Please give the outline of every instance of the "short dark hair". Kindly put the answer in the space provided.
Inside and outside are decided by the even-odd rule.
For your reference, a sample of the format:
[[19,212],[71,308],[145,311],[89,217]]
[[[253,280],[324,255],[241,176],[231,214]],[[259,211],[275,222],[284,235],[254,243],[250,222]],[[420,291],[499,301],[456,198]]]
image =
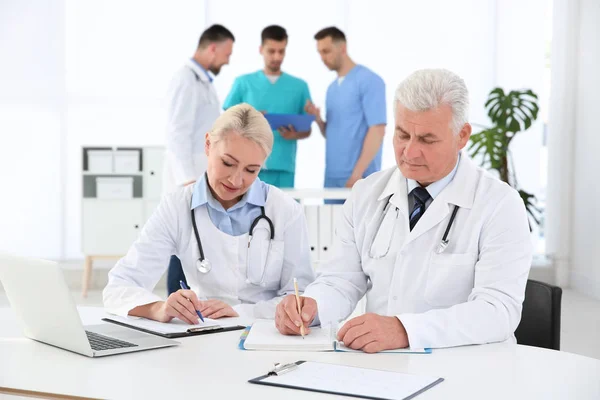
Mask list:
[[346,42],[346,36],[341,30],[334,26],[330,26],[332,27],[327,27],[317,32],[314,36],[314,40],[321,40],[331,36],[332,41],[339,41]]
[[221,42],[225,41],[229,39],[235,41],[234,35],[228,29],[223,26],[218,24],[214,24],[205,30],[200,37],[198,43],[198,47],[204,47],[211,43],[216,42]]
[[272,40],[280,42],[286,40],[287,42],[288,36],[286,30],[282,27],[278,25],[271,25],[264,28],[261,34],[261,43],[263,43],[267,40]]

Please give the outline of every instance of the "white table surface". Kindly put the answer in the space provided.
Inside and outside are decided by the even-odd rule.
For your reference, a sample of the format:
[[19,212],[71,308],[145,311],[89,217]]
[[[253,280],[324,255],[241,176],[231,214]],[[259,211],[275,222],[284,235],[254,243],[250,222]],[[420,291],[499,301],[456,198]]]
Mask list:
[[[435,350],[430,355],[327,353],[272,352],[241,351],[237,347],[240,331],[177,339],[183,344],[175,347],[92,359],[24,338],[13,312],[8,308],[0,308],[0,390],[7,388],[85,397],[120,399],[214,398],[277,399],[330,399],[329,395],[250,384],[247,380],[264,374],[277,362],[285,363],[300,360],[318,361],[409,373],[443,377],[445,381],[418,396],[417,400],[438,399],[600,399],[600,360],[568,353],[510,344],[495,344]],[[99,323],[104,314],[100,308],[80,307],[83,324]]]

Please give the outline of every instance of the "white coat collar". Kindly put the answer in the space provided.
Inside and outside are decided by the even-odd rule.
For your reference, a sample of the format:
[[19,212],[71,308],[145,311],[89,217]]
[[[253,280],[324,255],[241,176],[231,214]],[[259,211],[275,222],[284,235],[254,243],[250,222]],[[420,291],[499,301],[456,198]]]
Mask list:
[[[425,213],[408,237],[406,243],[410,242],[442,221],[450,212],[450,205],[454,205],[464,209],[471,209],[473,205],[478,179],[477,168],[465,152],[462,152],[456,173],[453,180],[444,188],[427,209]],[[390,203],[397,207],[408,221],[408,201],[407,180],[397,167],[390,177],[385,187],[378,198],[378,202],[391,196]]]
[[398,168],[395,168],[388,181],[385,187],[377,199],[378,201],[387,200],[389,197],[389,202],[395,206],[406,216],[408,215],[407,181]]
[[210,74],[210,72],[204,70],[198,63],[191,59],[187,59],[189,60],[186,60],[186,66],[188,66],[194,73],[198,79],[202,81],[207,83],[211,83],[212,79],[209,78],[208,74]]
[[[471,208],[473,203],[475,188],[477,184],[477,168],[473,163],[466,153],[462,152],[460,158],[455,176],[449,184],[440,192],[439,197],[444,199],[446,203],[458,205],[463,208]],[[407,180],[397,167],[391,175],[386,185],[377,200],[380,201],[392,195],[390,202],[400,208],[398,196],[408,197],[408,189]],[[406,200],[405,204],[409,204]]]

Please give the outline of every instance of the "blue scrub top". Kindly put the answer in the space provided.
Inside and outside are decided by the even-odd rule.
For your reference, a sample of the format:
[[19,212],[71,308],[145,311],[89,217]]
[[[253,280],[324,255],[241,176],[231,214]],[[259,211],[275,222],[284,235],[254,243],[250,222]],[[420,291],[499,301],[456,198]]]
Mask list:
[[[367,131],[370,127],[375,125],[386,124],[386,109],[385,84],[382,78],[367,68],[361,65],[356,65],[344,78],[340,85],[337,79],[328,86],[326,101],[326,160],[325,179],[349,179],[354,167],[360,156]],[[365,177],[381,169],[381,160],[382,152],[381,148],[362,176]]]
[[[303,80],[283,72],[274,84],[270,82],[262,70],[256,72],[240,76],[236,79],[230,92],[224,102],[223,108],[227,109],[241,103],[248,103],[256,109],[270,113],[297,114],[304,114],[304,108],[306,101],[311,99],[307,83]],[[266,161],[265,168],[271,170],[295,172],[297,144],[297,140],[288,140],[283,138],[278,131],[273,130],[274,142],[272,152]]]

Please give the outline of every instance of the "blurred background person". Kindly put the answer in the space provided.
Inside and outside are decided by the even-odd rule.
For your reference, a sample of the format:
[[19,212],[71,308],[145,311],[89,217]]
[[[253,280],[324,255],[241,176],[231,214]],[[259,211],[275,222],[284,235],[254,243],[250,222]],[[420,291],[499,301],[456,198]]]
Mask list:
[[[261,45],[259,49],[264,61],[264,69],[238,77],[224,103],[224,110],[239,103],[248,103],[264,113],[293,114],[303,114],[305,104],[311,99],[307,82],[282,71],[281,67],[285,58],[288,41],[287,31],[282,27],[275,24],[264,28],[261,34]],[[259,176],[262,181],[281,188],[294,188],[297,145],[297,140],[308,138],[312,131],[297,132],[292,125],[274,130],[274,143],[273,150]]]

